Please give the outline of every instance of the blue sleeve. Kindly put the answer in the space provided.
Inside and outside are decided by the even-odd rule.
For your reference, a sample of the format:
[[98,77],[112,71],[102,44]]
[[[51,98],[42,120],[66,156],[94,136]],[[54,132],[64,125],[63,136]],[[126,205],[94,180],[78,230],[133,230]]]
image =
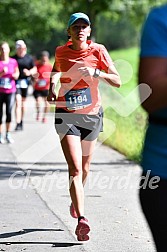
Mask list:
[[143,27],[141,39],[141,49],[140,56],[143,57],[167,57],[167,17],[166,19],[167,13],[167,4],[162,7],[156,8],[152,10],[149,14]]

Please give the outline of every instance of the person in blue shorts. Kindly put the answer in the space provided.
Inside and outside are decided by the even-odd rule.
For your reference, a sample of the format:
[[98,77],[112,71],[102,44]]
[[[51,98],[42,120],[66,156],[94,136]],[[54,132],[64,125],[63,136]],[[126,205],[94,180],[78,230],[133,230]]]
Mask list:
[[[142,104],[143,108],[148,112],[148,125],[145,138],[142,157],[141,165],[143,169],[143,174],[145,175],[150,172],[149,180],[148,182],[156,176],[159,180],[156,188],[151,188],[149,182],[146,188],[140,187],[140,200],[142,209],[149,225],[155,242],[156,248],[158,252],[167,252],[167,174],[167,3],[165,5],[153,8],[148,15],[146,20],[143,26],[141,40],[141,47],[139,69],[139,83],[146,83],[151,89],[151,94]],[[140,95],[142,101],[145,94],[140,85],[139,86]]]

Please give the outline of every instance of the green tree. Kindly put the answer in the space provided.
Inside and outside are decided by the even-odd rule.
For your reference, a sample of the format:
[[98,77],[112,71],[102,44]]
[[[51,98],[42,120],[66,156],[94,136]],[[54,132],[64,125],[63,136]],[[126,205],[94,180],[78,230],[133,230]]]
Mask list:
[[104,16],[107,23],[107,25],[110,19],[115,25],[117,21],[121,24],[122,17],[128,16],[128,19],[136,26],[136,30],[141,25],[142,21],[148,12],[150,7],[167,2],[164,0],[90,0],[50,0],[0,0],[0,17],[1,31],[0,40],[7,40],[12,45],[14,45],[14,41],[18,39],[24,39],[28,45],[32,45],[34,51],[38,49],[39,44],[41,49],[45,45],[52,45],[52,49],[56,45],[65,42],[67,33],[66,32],[66,28],[69,17],[71,13],[80,11],[88,14],[91,20],[92,32],[92,37],[96,37],[96,29],[101,29],[101,36],[103,36],[103,29],[106,29],[104,21],[102,25],[98,23],[99,16]]
[[[65,20],[67,25],[67,23],[69,18],[69,14],[70,15],[75,12],[83,12],[87,14],[90,17],[92,30],[92,37],[95,37],[96,35],[95,24],[98,13],[102,12],[108,9],[112,1],[113,0],[79,0],[81,1],[75,0],[71,1],[65,0],[56,0],[56,3],[62,3],[62,8],[59,14],[60,14],[60,17],[64,16],[63,17]],[[64,11],[65,10],[67,11]]]
[[108,50],[112,50],[120,48],[127,48],[133,46],[135,46],[138,42],[138,33],[135,25],[131,22],[130,17],[128,17],[125,13],[121,18],[117,19],[116,19],[112,17],[106,17],[108,16],[104,13],[98,15],[97,21],[96,23],[97,27],[103,27],[103,29],[99,29],[97,28],[96,38],[97,42],[105,45]]
[[81,1],[75,0],[71,1],[67,0],[56,0],[54,1],[58,4],[62,3],[61,7],[62,7],[59,13],[60,17],[61,20],[62,16],[67,24],[67,22],[70,14],[74,12],[82,12],[86,13],[90,17],[92,30],[92,37],[96,38],[96,26],[98,15],[104,13],[102,14],[107,13],[106,15],[112,19],[116,19],[118,20],[122,19],[122,16],[125,17],[127,12],[128,19],[129,18],[131,18],[132,22],[139,27],[151,7],[157,5],[161,4],[166,3],[166,0],[139,0],[141,1],[135,0],[79,0]]
[[58,17],[59,8],[58,4],[56,5],[54,0],[49,0],[49,4],[47,0],[1,0],[0,7],[0,13],[1,35],[1,39],[10,41],[23,38],[25,39],[36,38],[47,41],[50,35],[51,29],[55,28],[55,19],[58,24]]

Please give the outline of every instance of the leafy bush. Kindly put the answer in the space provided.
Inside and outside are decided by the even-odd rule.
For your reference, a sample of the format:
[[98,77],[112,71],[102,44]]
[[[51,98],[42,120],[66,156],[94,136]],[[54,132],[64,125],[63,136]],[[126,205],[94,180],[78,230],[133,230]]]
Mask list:
[[[138,57],[138,48],[131,48],[127,49],[119,50],[115,51],[111,51],[110,54],[116,65],[117,59],[121,60],[125,66],[123,70],[121,66],[121,71],[118,69],[123,80],[123,84],[121,88],[117,89],[109,86],[104,83],[100,83],[100,90],[102,97],[102,102],[104,109],[104,132],[100,134],[99,139],[101,141],[122,153],[129,159],[137,161],[140,161],[141,152],[143,144],[143,139],[144,139],[147,120],[147,114],[140,105],[140,101],[138,92],[137,87],[137,79]],[[127,67],[131,66],[133,71],[127,83],[124,83],[122,72],[127,72]]]

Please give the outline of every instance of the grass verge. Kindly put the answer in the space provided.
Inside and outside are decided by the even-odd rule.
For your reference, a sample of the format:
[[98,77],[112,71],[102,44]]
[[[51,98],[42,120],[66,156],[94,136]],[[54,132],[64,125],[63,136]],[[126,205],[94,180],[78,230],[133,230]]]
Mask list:
[[121,88],[117,89],[109,86],[104,83],[100,83],[100,90],[102,98],[102,102],[104,109],[104,132],[100,134],[99,139],[101,141],[122,153],[129,159],[139,162],[141,157],[141,152],[143,144],[143,140],[145,135],[145,130],[146,126],[147,116],[146,112],[141,108],[137,85],[138,56],[139,53],[138,48],[131,48],[122,50],[112,51],[110,54],[121,77],[123,84]]

